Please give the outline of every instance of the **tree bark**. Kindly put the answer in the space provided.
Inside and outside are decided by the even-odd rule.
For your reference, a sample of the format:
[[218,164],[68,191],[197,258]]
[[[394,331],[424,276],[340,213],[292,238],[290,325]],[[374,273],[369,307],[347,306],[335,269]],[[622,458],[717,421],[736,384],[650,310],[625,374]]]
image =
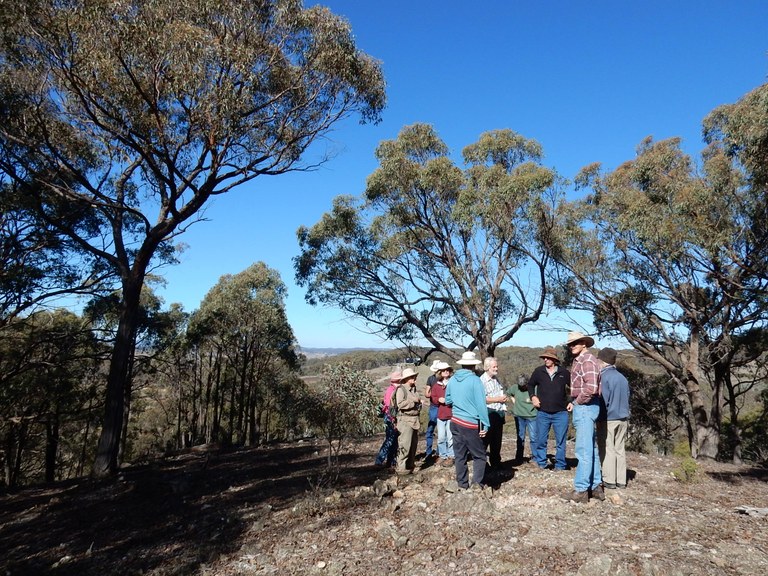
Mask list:
[[45,469],[45,481],[48,483],[54,482],[56,471],[56,457],[58,452],[59,440],[59,414],[58,409],[50,415],[46,423]]
[[93,475],[98,478],[107,477],[116,473],[118,468],[118,458],[124,414],[126,388],[129,375],[130,360],[138,322],[139,300],[143,279],[143,275],[140,280],[123,281],[123,300],[110,365],[107,383],[104,419],[93,466]]

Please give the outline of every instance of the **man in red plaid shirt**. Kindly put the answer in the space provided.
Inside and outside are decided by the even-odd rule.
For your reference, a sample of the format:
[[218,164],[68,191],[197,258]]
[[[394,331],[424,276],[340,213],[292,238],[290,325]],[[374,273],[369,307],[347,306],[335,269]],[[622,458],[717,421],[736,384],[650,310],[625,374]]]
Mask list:
[[600,463],[595,424],[599,414],[600,372],[600,365],[596,357],[589,352],[589,347],[594,345],[594,339],[579,332],[569,332],[567,344],[571,353],[575,358],[571,370],[571,396],[573,400],[573,424],[576,431],[575,453],[578,463],[574,479],[574,490],[566,495],[566,499],[582,503],[588,502],[590,496],[601,500],[605,499],[602,483]]

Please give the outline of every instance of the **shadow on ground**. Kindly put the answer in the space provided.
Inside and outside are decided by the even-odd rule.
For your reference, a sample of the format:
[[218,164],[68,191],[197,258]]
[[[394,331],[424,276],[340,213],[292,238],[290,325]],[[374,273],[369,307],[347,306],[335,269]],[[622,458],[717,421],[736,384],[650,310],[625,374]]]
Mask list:
[[[313,444],[305,443],[265,449],[243,449],[209,457],[187,455],[123,470],[117,478],[108,481],[84,480],[60,483],[42,488],[34,488],[0,496],[0,574],[119,575],[149,572],[187,574],[221,554],[233,551],[258,507],[287,507],[295,497],[317,486],[326,467],[326,459]],[[344,462],[343,486],[370,485],[378,475],[370,464],[370,455],[359,457],[351,455]]]

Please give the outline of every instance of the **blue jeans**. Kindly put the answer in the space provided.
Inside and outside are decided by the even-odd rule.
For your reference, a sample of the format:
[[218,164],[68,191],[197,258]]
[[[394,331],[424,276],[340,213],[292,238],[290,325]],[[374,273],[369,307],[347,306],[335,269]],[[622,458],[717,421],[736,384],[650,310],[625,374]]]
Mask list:
[[529,441],[532,456],[533,456],[536,443],[536,418],[524,418],[519,416],[515,416],[515,420],[517,432],[517,440],[515,460],[519,462],[523,460],[526,431],[528,431]]
[[398,433],[392,421],[389,417],[385,417],[385,423],[386,429],[385,438],[374,462],[378,465],[382,465],[393,466],[397,462],[398,440]]
[[433,450],[434,438],[434,434],[437,424],[437,420],[438,406],[430,404],[428,415],[428,421],[425,434],[426,436],[426,456],[428,457],[434,455],[435,451]]
[[454,458],[453,442],[453,438],[450,426],[450,420],[438,420],[437,423],[438,445],[438,456],[441,458]]
[[575,452],[578,463],[574,480],[574,487],[576,491],[581,492],[596,488],[601,484],[602,480],[596,430],[595,424],[599,414],[599,403],[596,399],[591,402],[583,405],[573,403],[573,422],[576,433]]
[[536,428],[536,437],[535,448],[533,454],[533,458],[539,467],[543,468],[548,465],[547,456],[547,446],[550,428],[554,430],[555,441],[556,445],[555,460],[555,469],[562,470],[566,469],[566,440],[569,420],[567,411],[561,411],[554,413],[548,413],[540,410],[537,414],[535,426]]

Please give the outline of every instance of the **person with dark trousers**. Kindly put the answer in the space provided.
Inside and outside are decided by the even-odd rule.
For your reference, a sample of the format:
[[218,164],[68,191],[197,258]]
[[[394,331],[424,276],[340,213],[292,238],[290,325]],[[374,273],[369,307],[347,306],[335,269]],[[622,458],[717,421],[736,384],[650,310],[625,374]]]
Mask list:
[[514,462],[520,464],[524,462],[525,440],[527,430],[531,457],[531,461],[535,452],[536,440],[536,423],[537,409],[534,407],[528,391],[528,380],[524,375],[520,375],[517,383],[507,391],[513,403],[512,412],[515,420],[517,436],[515,457]]
[[486,357],[483,363],[484,372],[481,378],[484,387],[490,423],[490,428],[484,439],[484,444],[488,452],[488,458],[491,469],[495,471],[499,471],[501,464],[501,450],[503,431],[505,421],[508,398],[502,386],[497,378],[498,372],[498,363],[495,357]]
[[[453,439],[455,462],[456,483],[460,489],[477,489],[481,490],[485,488],[486,455],[483,439],[490,427],[484,389],[481,381],[474,371],[481,363],[473,352],[467,350],[457,362],[461,367],[449,380],[446,390],[445,403],[453,408],[450,426]],[[472,459],[472,487],[469,482],[467,463],[470,455]]]
[[547,447],[550,429],[553,429],[555,438],[555,457],[554,470],[566,470],[566,442],[569,419],[568,413],[573,409],[569,398],[570,376],[569,371],[561,367],[557,352],[554,348],[548,347],[539,356],[545,363],[534,370],[528,382],[528,392],[533,406],[537,409],[536,420],[536,440],[534,444],[532,460],[542,469],[548,468]]

